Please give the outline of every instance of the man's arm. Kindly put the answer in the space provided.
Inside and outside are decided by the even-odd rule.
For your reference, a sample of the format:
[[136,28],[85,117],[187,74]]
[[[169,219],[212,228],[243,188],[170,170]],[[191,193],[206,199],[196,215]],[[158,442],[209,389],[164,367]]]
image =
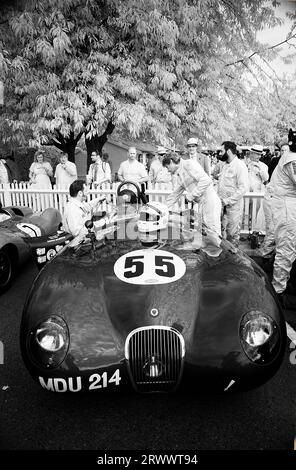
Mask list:
[[204,169],[206,173],[210,176],[211,174],[211,172],[210,159],[208,155],[204,155]]
[[46,172],[48,177],[52,177],[53,175],[53,170],[49,162],[46,162],[44,166]]
[[123,172],[122,164],[121,163],[117,174],[119,181],[123,182],[124,181]]
[[141,166],[140,169],[140,178],[138,182],[139,183],[143,183],[147,181],[148,181],[148,174],[143,164],[139,162]]
[[296,160],[291,162],[290,162],[287,164],[285,166],[286,171],[290,179],[291,179],[295,186],[295,193],[296,191]]
[[183,193],[185,189],[183,185],[181,184],[179,184],[169,196],[167,196],[166,200],[166,204],[167,204],[169,208],[173,206],[176,203]]
[[88,172],[86,176],[86,179],[89,184],[92,183],[93,179],[93,177],[92,164],[90,164]]
[[148,175],[144,177],[141,177],[138,182],[140,184],[145,182],[148,181]]
[[148,177],[149,175],[149,179],[152,183],[155,182],[155,178],[156,180],[155,175],[153,162],[150,167],[149,173]]
[[111,170],[110,166],[108,162],[106,162],[105,165],[105,181],[111,181]]
[[75,164],[71,162],[67,162],[66,164],[65,162],[64,168],[70,176],[75,177],[77,180],[77,169]]
[[218,181],[221,172],[220,163],[221,162],[217,162],[213,169],[212,174],[213,175],[211,175],[213,179],[217,179]]
[[193,191],[190,191],[196,200],[200,198],[206,189],[212,184],[212,180],[208,174],[206,173],[198,162],[190,160],[186,160],[184,164],[184,168],[190,180],[190,177],[195,179],[197,184]]
[[261,161],[262,165],[260,165],[260,177],[262,181],[263,185],[264,184],[267,182],[268,182],[269,177],[268,170],[268,166],[262,162]]
[[65,230],[70,232],[73,236],[73,237],[77,237],[78,235],[82,235],[87,233],[87,229],[84,225],[81,209],[72,207],[70,208],[66,208],[63,219],[63,225]]
[[106,197],[99,197],[101,198],[96,198],[84,204],[88,206],[87,209],[88,210],[91,212],[94,212],[99,209],[98,208],[99,205],[106,200]]

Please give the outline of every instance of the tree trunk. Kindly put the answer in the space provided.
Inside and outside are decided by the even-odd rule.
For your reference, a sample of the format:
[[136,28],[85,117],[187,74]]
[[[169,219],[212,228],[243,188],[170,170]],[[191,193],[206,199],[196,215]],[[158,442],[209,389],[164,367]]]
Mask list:
[[66,140],[66,152],[68,156],[69,161],[75,163],[75,152],[76,144],[75,139],[71,138]]
[[83,134],[83,132],[80,132],[75,138],[74,132],[71,132],[69,137],[63,137],[61,133],[58,130],[55,137],[52,141],[50,141],[48,145],[53,145],[63,152],[67,154],[68,156],[69,161],[75,163],[75,150],[78,142]]
[[111,135],[115,127],[116,126],[112,123],[112,119],[108,123],[106,128],[103,134],[99,135],[101,136],[96,135],[90,138],[85,137],[85,140],[87,152],[87,169],[91,163],[91,153],[94,151],[98,152],[102,157],[102,149],[104,145],[107,141],[108,139],[108,135]]

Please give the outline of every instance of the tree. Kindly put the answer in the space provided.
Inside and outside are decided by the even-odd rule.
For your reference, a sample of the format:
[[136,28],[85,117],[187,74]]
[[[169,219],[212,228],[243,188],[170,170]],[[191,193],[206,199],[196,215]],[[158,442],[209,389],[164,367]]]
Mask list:
[[246,0],[242,2],[231,0],[50,0],[25,1],[11,14],[1,39],[4,53],[0,57],[0,78],[4,78],[9,98],[1,126],[8,139],[30,139],[31,144],[53,144],[68,154],[71,161],[74,157],[75,147],[82,135],[86,136],[88,155],[94,147],[101,149],[111,133],[127,135],[135,139],[144,137],[158,143],[168,143],[169,135],[181,143],[185,134],[194,133],[206,144],[235,134],[238,121],[253,104],[264,109],[270,108],[271,90],[266,87],[266,76],[259,64],[251,59],[240,60],[254,51],[268,61],[275,50],[264,52],[256,40],[256,31],[266,25],[275,23],[273,7],[262,0]]

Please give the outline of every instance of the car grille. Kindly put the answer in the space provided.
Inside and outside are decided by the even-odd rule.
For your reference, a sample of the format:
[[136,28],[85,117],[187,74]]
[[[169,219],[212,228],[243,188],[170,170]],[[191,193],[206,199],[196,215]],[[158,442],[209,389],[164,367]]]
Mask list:
[[142,392],[165,392],[172,391],[177,387],[182,375],[185,350],[185,345],[183,337],[178,331],[173,328],[161,326],[153,326],[139,328],[131,332],[126,339],[125,350],[125,356],[128,362],[128,367],[132,382],[137,391]]

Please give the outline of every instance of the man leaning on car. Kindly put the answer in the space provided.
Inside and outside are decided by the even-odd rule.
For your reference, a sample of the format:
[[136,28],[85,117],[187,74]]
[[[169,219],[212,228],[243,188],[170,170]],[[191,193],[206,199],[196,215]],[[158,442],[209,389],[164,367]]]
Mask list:
[[89,202],[86,202],[85,183],[83,180],[76,180],[69,186],[70,197],[69,201],[66,203],[63,216],[63,226],[64,230],[72,234],[78,244],[83,240],[88,231],[84,223],[91,218],[92,214],[105,199],[106,198],[96,198]]

